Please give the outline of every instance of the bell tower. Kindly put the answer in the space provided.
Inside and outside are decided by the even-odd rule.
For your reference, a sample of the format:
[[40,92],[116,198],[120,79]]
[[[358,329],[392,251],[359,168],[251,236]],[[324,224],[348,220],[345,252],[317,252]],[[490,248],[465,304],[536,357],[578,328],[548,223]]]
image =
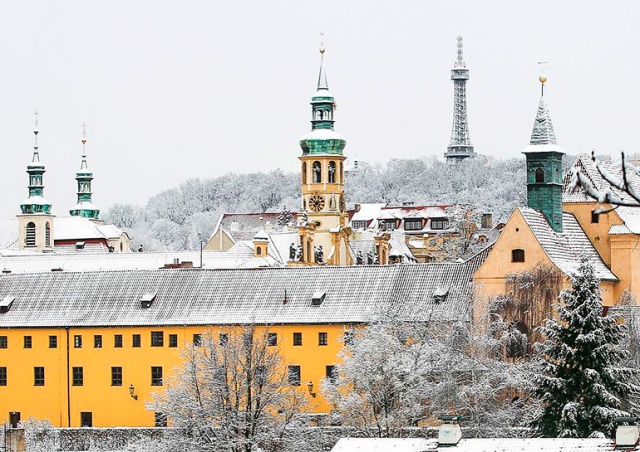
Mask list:
[[311,131],[300,139],[302,154],[299,158],[301,162],[301,175],[302,213],[298,219],[298,228],[301,248],[295,261],[303,265],[325,264],[332,265],[352,265],[352,260],[349,251],[349,242],[351,231],[348,222],[344,192],[344,162],[346,158],[342,153],[347,141],[334,130],[334,113],[336,107],[334,97],[329,91],[324,65],[325,48],[322,42],[320,48],[320,67],[316,92],[311,99],[312,114],[311,123]]
[[83,123],[82,142],[82,157],[80,170],[76,173],[77,189],[77,204],[70,209],[70,216],[78,216],[94,220],[98,220],[99,214],[99,210],[96,206],[92,204],[92,192],[91,183],[93,179],[93,174],[88,168],[86,150],[86,125]]
[[43,175],[45,171],[45,167],[40,161],[38,139],[38,111],[35,112],[34,147],[32,162],[26,167],[29,175],[29,197],[20,204],[21,212],[18,216],[19,228],[19,249],[25,249],[43,251],[54,251],[54,240],[53,231],[55,218],[51,213],[51,203],[44,198]]

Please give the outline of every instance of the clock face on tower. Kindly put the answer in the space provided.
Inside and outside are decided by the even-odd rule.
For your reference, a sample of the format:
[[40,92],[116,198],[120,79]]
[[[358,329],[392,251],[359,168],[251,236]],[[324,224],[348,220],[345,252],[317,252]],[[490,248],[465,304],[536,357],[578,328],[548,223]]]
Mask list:
[[321,211],[324,207],[325,205],[325,201],[323,196],[319,194],[313,194],[309,199],[309,208],[314,211],[317,212]]

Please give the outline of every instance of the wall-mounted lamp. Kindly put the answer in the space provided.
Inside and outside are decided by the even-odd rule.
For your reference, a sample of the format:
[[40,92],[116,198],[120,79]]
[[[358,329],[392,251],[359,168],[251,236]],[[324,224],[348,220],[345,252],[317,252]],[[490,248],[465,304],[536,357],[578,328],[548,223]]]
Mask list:
[[135,394],[135,388],[133,384],[131,384],[128,389],[129,389],[129,393],[131,397],[135,400],[138,400],[138,395]]
[[310,395],[315,398],[316,397],[316,393],[314,391],[313,393],[314,385],[312,381],[309,381],[307,385],[308,389]]

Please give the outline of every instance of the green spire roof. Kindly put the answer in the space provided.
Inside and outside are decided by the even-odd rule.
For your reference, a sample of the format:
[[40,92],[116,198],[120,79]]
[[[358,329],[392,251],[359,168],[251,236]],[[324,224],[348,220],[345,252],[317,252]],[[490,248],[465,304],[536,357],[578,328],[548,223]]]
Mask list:
[[51,209],[51,204],[43,196],[44,185],[43,184],[43,175],[45,171],[45,167],[40,161],[39,153],[38,136],[39,130],[38,125],[37,110],[35,116],[34,141],[34,150],[31,164],[27,165],[27,172],[29,175],[29,197],[20,204],[22,214],[29,214],[42,213],[49,214]]
[[92,199],[91,182],[93,178],[93,174],[88,168],[86,152],[86,125],[83,124],[82,153],[81,169],[76,173],[76,177],[78,189],[77,194],[77,204],[71,208],[70,213],[71,216],[77,216],[92,219],[98,219],[100,210],[91,203]]
[[321,59],[316,93],[312,97],[311,103],[312,109],[312,131],[301,138],[300,145],[303,151],[303,155],[312,154],[331,154],[342,155],[343,150],[346,145],[345,139],[333,130],[334,126],[333,116],[335,109],[335,101],[333,95],[329,92],[326,74],[324,67],[324,56],[325,50],[322,45],[320,49]]

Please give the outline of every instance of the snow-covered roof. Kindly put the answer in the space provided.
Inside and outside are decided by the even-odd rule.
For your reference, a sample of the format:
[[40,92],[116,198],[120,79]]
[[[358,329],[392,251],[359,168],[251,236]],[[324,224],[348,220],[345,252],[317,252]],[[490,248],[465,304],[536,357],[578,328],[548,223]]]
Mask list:
[[31,196],[22,202],[21,205],[51,205],[51,203],[43,197],[41,196]]
[[128,236],[123,230],[114,225],[108,224],[101,224],[97,223],[96,226],[101,233],[107,238],[112,239],[120,238],[124,234]]
[[421,452],[437,450],[437,445],[438,441],[435,439],[411,438],[341,438],[331,450],[331,452]]
[[331,139],[336,140],[345,140],[344,137],[333,130],[329,129],[313,129],[313,130],[301,137],[299,141],[312,140],[327,140]]
[[19,230],[18,232],[19,223],[18,219],[14,217],[15,218],[0,219],[0,250],[18,250]]
[[543,214],[536,210],[526,207],[520,207],[519,210],[549,258],[562,272],[568,275],[576,275],[583,256],[587,258],[594,267],[596,275],[599,279],[617,281],[618,279],[606,266],[573,215],[568,212],[563,212],[563,232],[558,233],[551,228]]
[[[603,438],[462,438],[457,445],[438,447],[438,441],[434,439],[404,438],[341,438],[331,452],[389,451],[398,452],[430,452],[434,451],[449,452],[581,452],[600,452],[620,450],[615,448],[615,444],[611,439]],[[635,451],[640,449],[636,447],[622,449],[628,451]]]
[[382,208],[383,208],[387,205],[383,203],[365,203],[359,205],[359,209],[352,215],[351,221],[369,221],[378,217]]
[[[9,295],[15,298],[11,310],[0,315],[0,327],[31,327],[151,325],[202,325],[260,323],[272,324],[359,323],[370,322],[391,308],[402,318],[423,321],[469,321],[473,289],[471,279],[482,260],[472,259],[463,263],[438,263],[388,266],[310,267],[217,270],[205,269],[178,269],[110,271],[55,272],[0,275],[0,300]],[[140,296],[151,292],[157,293],[153,306],[145,309],[140,308]],[[433,300],[433,293],[443,287],[450,288],[446,300],[437,303]],[[326,292],[322,305],[312,305],[311,296],[318,291]],[[282,302],[286,293],[287,303]]]
[[[563,182],[563,203],[591,203],[596,204],[595,200],[587,195],[581,188],[573,189],[571,182],[572,172],[579,171],[586,177],[594,188],[599,191],[611,190],[615,194],[624,199],[629,199],[629,196],[620,190],[610,185],[602,176],[598,170],[594,161],[589,156],[581,156],[574,165],[571,172],[565,175]],[[640,234],[640,204],[638,207],[628,206],[620,206],[616,208],[616,212],[625,225],[613,225],[609,234]],[[621,167],[612,164],[608,162],[598,162],[598,164],[603,171],[619,179],[623,178]],[[627,174],[628,182],[638,191],[640,191],[640,176],[628,170]]]
[[78,203],[72,207],[71,208],[70,210],[99,210],[96,206],[91,203],[86,201],[81,201],[83,202]]
[[[60,247],[60,252],[49,253],[18,251],[3,251],[0,255],[0,269],[9,270],[13,273],[28,273],[47,272],[53,269],[60,269],[65,272],[98,271],[143,270],[152,270],[161,268],[168,264],[174,263],[176,259],[180,262],[192,262],[194,266],[200,266],[200,251],[193,251],[126,253],[99,253],[91,252],[91,244],[87,242],[84,250],[78,250],[73,242],[67,246]],[[252,245],[242,245],[227,251],[203,251],[203,268],[218,268],[222,269],[245,268],[256,268],[262,266],[263,262],[259,262],[254,259]]]

